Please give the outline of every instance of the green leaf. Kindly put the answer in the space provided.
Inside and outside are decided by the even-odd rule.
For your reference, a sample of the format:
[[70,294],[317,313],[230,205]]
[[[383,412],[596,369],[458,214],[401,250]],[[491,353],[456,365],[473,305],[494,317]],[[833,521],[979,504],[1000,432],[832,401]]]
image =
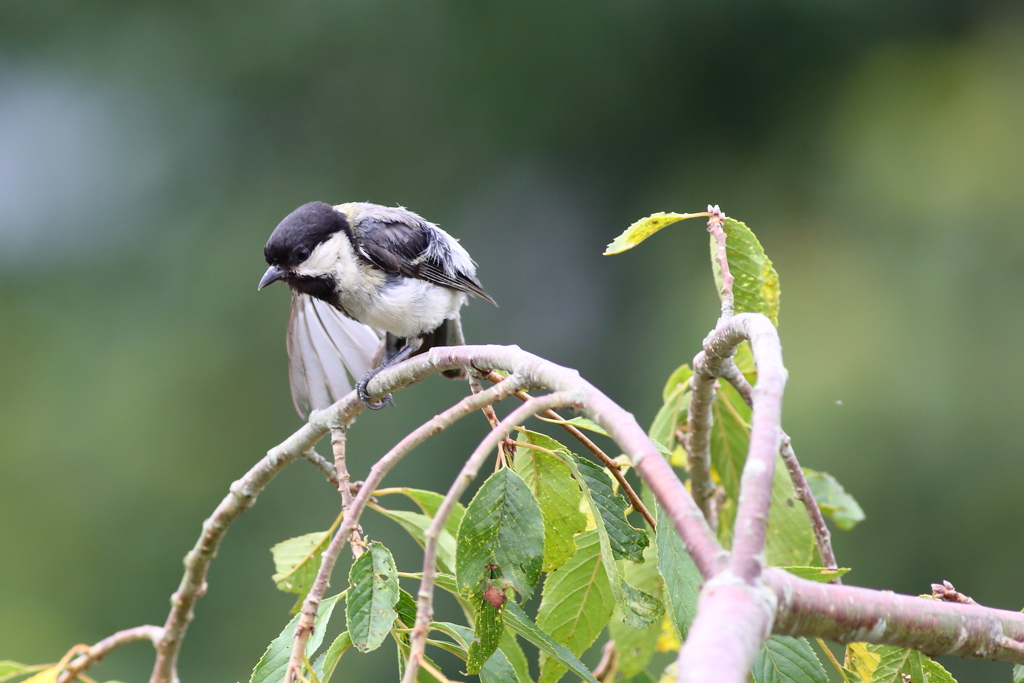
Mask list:
[[0,681],[4,681],[19,675],[30,673],[33,669],[32,667],[9,660],[0,661]]
[[370,652],[381,645],[390,631],[397,617],[396,605],[399,599],[399,587],[396,567],[390,551],[379,542],[372,542],[361,556],[355,559],[350,568],[346,614],[349,632],[354,646],[361,652]]
[[791,479],[780,455],[776,458],[771,501],[767,526],[766,547],[766,560],[770,566],[809,566],[821,564],[811,525],[804,505],[796,499]]
[[832,581],[834,578],[843,576],[851,570],[847,568],[829,569],[818,566],[783,566],[781,568],[794,575],[805,579],[825,583]]
[[692,372],[688,365],[683,365],[672,374],[666,384],[664,395],[664,402],[653,421],[649,433],[651,439],[670,447],[676,444],[676,430],[685,420],[691,397],[689,381],[692,376]]
[[[280,634],[269,646],[255,667],[250,679],[250,683],[276,683],[283,681],[294,640],[294,635],[301,614],[296,614]],[[305,648],[305,654],[308,659],[313,656],[322,643],[326,629],[336,604],[342,593],[322,600],[318,608],[313,630]]]
[[879,645],[863,643],[852,643],[847,646],[847,663],[862,680],[872,683],[904,683],[903,675],[909,675],[911,683],[956,683],[951,675],[939,664],[920,652],[887,645]]
[[526,483],[513,469],[506,467],[497,471],[486,480],[470,503],[459,529],[457,540],[456,575],[460,590],[470,594],[480,594],[490,584],[501,590],[505,586],[511,586],[525,598],[529,598],[540,577],[543,563],[544,541],[544,522],[540,507]]
[[731,385],[723,382],[717,391],[712,404],[713,425],[710,436],[710,447],[712,464],[728,497],[734,501],[738,498],[741,477],[749,446],[750,426],[750,409]]
[[528,661],[522,648],[517,641],[515,633],[511,628],[504,630],[501,643],[499,649],[506,657],[515,671],[519,683],[532,683],[532,679],[530,674]]
[[668,604],[669,616],[678,633],[680,640],[684,640],[696,614],[697,602],[703,579],[666,513],[658,507],[657,528],[658,567],[665,583],[665,599]]
[[416,599],[408,592],[403,589],[399,588],[399,597],[395,607],[398,617],[399,622],[406,628],[413,628],[415,621],[418,606]]
[[472,602],[476,615],[472,642],[469,645],[466,672],[470,674],[480,673],[483,666],[496,652],[501,641],[504,629],[504,621],[503,616],[504,606],[508,601],[502,603],[501,607],[496,607],[481,595],[473,597]]
[[[418,543],[421,547],[425,546],[425,533],[432,521],[431,517],[421,514],[407,511],[389,510],[375,505],[374,509],[401,525]],[[441,532],[438,539],[437,550],[437,562],[442,571],[451,572],[455,569],[456,546],[455,537],[446,529]]]
[[630,525],[625,514],[628,504],[624,497],[615,493],[612,487],[612,479],[605,468],[589,460],[576,457],[578,471],[583,481],[584,489],[593,505],[595,512],[599,514],[607,531],[614,559],[625,559],[639,562],[643,562],[643,550],[650,542],[645,532]]
[[657,680],[646,671],[642,671],[634,676],[624,680],[622,683],[657,683]]
[[602,427],[593,421],[586,418],[577,416],[569,419],[557,420],[540,415],[536,415],[537,419],[554,424],[566,424],[574,426],[579,429],[594,432],[610,438],[610,434]]
[[[656,619],[643,628],[636,628],[627,623],[621,610],[619,608],[609,624],[609,637],[615,641],[615,649],[619,652],[618,670],[621,677],[628,678],[638,674],[645,669],[653,657],[663,625],[663,619]],[[625,582],[655,597],[660,597],[663,593],[663,580],[658,568],[658,550],[656,545],[651,545],[644,550],[645,561],[640,564],[625,562],[619,563]]]
[[574,535],[585,530],[587,522],[586,517],[580,510],[582,495],[579,485],[573,478],[571,470],[556,456],[534,449],[518,448],[515,459],[515,469],[533,493],[539,504],[544,523],[544,558],[543,571],[550,572],[559,568],[572,557],[576,549]]
[[322,551],[329,541],[328,532],[315,532],[289,539],[277,544],[271,548],[276,571],[272,578],[279,590],[304,596],[307,594],[320,568]]
[[[570,561],[546,579],[537,618],[537,627],[549,634],[555,641],[567,647],[574,655],[579,656],[594,642],[613,612],[615,604],[608,578],[600,556],[600,544],[596,529],[577,536],[577,551]],[[551,658],[541,655],[539,683],[554,683],[565,673],[566,667]]]
[[695,213],[673,213],[657,212],[645,218],[636,221],[610,243],[603,255],[612,255],[631,249],[656,232],[667,226],[679,221],[695,217],[706,217],[711,215],[707,212]]
[[534,645],[541,651],[562,664],[575,674],[589,683],[598,683],[587,667],[571,652],[565,647],[557,643],[546,633],[538,628],[530,619],[518,604],[508,600],[505,611],[505,623],[509,628]]
[[[753,312],[765,314],[777,327],[779,310],[780,286],[778,274],[752,231],[743,223],[727,217],[722,225],[726,235],[726,250],[729,269],[734,279],[733,289],[735,313]],[[716,259],[717,243],[713,234],[710,241],[712,264],[717,288],[721,292],[722,282],[721,270]]]
[[[486,662],[479,671],[480,683],[529,683],[529,677],[525,682],[521,682],[515,669],[503,652],[506,639],[502,638],[502,648],[495,652]],[[461,625],[449,623],[435,624],[441,628],[466,650],[473,639],[473,633],[471,629]]]
[[786,636],[772,636],[761,649],[755,658],[751,673],[755,683],[829,683],[828,676],[810,645],[804,638],[794,638]]
[[849,530],[865,519],[865,514],[855,499],[849,494],[844,489],[832,475],[804,468],[804,473],[813,494],[822,512],[833,520],[840,529]]
[[1018,664],[1014,665],[1013,672],[1013,676],[1012,683],[1024,683],[1024,665]]
[[[389,489],[377,491],[375,495],[395,493],[404,495],[416,503],[427,517],[433,519],[445,496],[437,492],[405,487]],[[465,512],[465,507],[460,503],[456,502],[445,524],[445,528],[454,538],[457,533],[458,527]]]
[[334,672],[341,657],[352,645],[352,641],[349,633],[345,631],[337,637],[325,652],[314,663],[314,670],[320,683],[328,683]]

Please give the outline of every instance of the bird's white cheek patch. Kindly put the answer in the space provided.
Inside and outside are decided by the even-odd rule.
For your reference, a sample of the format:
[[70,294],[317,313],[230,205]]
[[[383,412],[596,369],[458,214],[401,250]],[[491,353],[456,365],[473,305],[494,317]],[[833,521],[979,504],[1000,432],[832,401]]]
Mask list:
[[307,260],[294,269],[298,275],[315,277],[333,273],[340,262],[350,262],[354,267],[352,248],[345,233],[339,232],[326,241],[317,246]]

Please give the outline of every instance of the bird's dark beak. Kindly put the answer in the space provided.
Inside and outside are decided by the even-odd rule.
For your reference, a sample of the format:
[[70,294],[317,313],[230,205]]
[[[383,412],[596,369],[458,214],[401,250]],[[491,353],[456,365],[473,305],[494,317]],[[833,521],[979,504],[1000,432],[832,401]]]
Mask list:
[[275,265],[271,265],[262,277],[258,286],[258,291],[273,283],[286,277],[287,273],[285,270]]

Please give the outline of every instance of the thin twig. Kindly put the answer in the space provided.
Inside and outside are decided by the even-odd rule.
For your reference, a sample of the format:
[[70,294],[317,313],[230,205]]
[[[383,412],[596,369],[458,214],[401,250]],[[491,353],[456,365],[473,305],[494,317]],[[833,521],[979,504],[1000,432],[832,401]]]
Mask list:
[[[817,550],[823,566],[830,569],[837,569],[838,567],[831,542],[831,535],[818,504],[812,492],[792,447],[790,438],[783,430],[782,437],[781,455],[794,488],[794,496],[802,502],[807,513],[815,539]],[[722,369],[722,377],[731,383],[749,407],[753,405],[753,389],[733,361],[729,361]],[[830,583],[842,584],[841,578],[837,576]]]
[[[555,410],[546,410],[543,415],[554,420],[593,454],[610,470],[634,509],[642,515],[652,530],[656,528],[655,520],[633,488],[625,478],[620,465],[577,428],[566,421]],[[500,381],[502,377],[493,371],[484,377],[489,381],[494,382]],[[520,391],[515,394],[517,398],[523,401],[529,400],[530,396],[525,392]]]
[[[334,458],[334,467],[337,474],[337,486],[342,498],[342,514],[347,516],[352,504],[353,496],[351,490],[350,477],[347,466],[346,453],[346,437],[347,427],[343,425],[331,427],[331,441]],[[354,557],[358,557],[364,552],[365,546],[361,537],[361,529],[358,525],[354,525],[350,537],[350,543]]]
[[313,449],[311,449],[302,455],[307,460],[315,466],[325,477],[330,483],[336,487],[338,486],[338,474],[334,466]]
[[152,625],[145,625],[117,632],[98,642],[70,663],[56,679],[57,683],[70,683],[80,677],[94,663],[98,661],[117,648],[128,643],[143,640],[148,640],[156,646],[163,636],[164,628]]
[[[506,440],[498,444],[498,456],[496,467],[502,465],[507,462],[511,466],[511,461],[514,451]],[[474,369],[467,373],[469,385],[473,393],[480,393],[482,386],[480,382],[481,373]],[[493,430],[496,428],[500,422],[492,405],[482,407],[482,412]],[[494,372],[495,376],[500,377]]]
[[726,318],[734,315],[734,298],[733,287],[734,279],[730,271],[727,254],[727,237],[723,228],[723,224],[726,217],[717,205],[708,205],[708,211],[711,215],[707,225],[708,232],[716,239],[716,261],[721,271],[722,281],[720,296],[722,304],[721,309],[721,317]]
[[436,556],[438,539],[455,504],[475,478],[490,452],[514,427],[530,417],[544,410],[577,405],[580,401],[572,393],[559,391],[542,397],[533,397],[510,413],[496,428],[490,431],[473,452],[450,487],[448,492],[435,513],[432,521],[425,534],[423,574],[418,593],[416,620],[410,638],[410,651],[401,683],[414,683],[421,658],[424,654],[425,646],[433,615],[433,591],[436,574]]
[[457,420],[487,404],[501,400],[520,388],[525,382],[517,376],[511,376],[505,381],[478,394],[473,394],[425,423],[406,436],[376,463],[372,466],[368,476],[351,502],[349,512],[328,546],[321,555],[321,565],[313,584],[303,603],[284,683],[294,683],[296,675],[300,673],[305,646],[311,634],[319,604],[329,584],[330,576],[342,548],[348,540],[372,494],[386,474],[411,450],[432,435],[439,433]]

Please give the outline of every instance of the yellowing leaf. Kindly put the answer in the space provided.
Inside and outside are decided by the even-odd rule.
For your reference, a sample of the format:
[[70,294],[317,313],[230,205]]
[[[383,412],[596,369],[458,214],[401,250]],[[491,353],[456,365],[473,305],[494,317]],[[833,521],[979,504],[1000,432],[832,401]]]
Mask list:
[[631,225],[608,245],[603,255],[613,255],[632,248],[656,232],[667,226],[679,221],[695,217],[707,217],[711,215],[707,212],[695,213],[672,213],[658,212],[637,221]]

